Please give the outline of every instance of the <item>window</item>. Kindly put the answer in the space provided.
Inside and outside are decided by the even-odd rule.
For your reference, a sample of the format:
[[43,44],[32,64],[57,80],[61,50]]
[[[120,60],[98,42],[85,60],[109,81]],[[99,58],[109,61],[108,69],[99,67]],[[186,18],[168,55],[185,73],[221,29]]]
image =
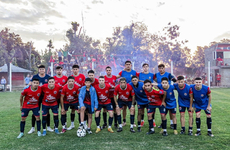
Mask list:
[[224,53],[224,58],[230,58],[230,52],[226,51]]

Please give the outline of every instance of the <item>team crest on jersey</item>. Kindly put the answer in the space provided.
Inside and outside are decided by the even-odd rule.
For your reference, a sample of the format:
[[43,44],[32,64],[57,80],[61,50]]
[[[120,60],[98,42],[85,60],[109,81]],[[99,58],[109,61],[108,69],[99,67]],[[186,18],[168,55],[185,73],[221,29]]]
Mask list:
[[148,78],[151,79],[151,77]]
[[45,79],[45,83],[46,82],[49,80]]
[[54,94],[58,93],[56,92],[58,91],[54,91]]
[[205,96],[203,95],[205,94],[201,94],[201,97]]
[[108,90],[106,90],[105,93],[108,93]]
[[187,93],[184,93],[184,96],[187,96]]
[[63,79],[64,84],[65,82],[65,80]]
[[140,90],[141,93],[144,91]]
[[172,95],[172,92],[170,92],[170,95]]
[[131,77],[133,76],[132,74]]
[[73,91],[73,94],[76,94],[76,91]]
[[37,95],[39,98],[40,94],[40,93],[38,93]]
[[79,78],[79,82],[80,81],[83,79]]
[[159,93],[162,94],[164,92],[160,91]]
[[129,95],[129,92],[126,92],[127,95]]

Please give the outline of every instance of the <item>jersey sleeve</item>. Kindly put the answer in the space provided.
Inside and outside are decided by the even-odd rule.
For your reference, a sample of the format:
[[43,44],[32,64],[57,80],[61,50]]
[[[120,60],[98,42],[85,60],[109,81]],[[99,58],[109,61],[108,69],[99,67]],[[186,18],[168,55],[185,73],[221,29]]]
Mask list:
[[122,75],[122,71],[120,71],[119,73],[120,77]]
[[212,93],[211,92],[210,88],[208,87],[207,95],[208,94]]
[[193,94],[192,86],[189,91],[189,94]]
[[61,92],[61,96],[62,94],[64,97],[65,94],[66,89],[65,91],[66,88],[64,86]]
[[153,76],[153,80],[155,80],[157,77],[155,73]]
[[118,92],[118,90],[119,86],[116,86],[114,91],[114,95],[117,96]]
[[170,72],[168,77],[170,81],[171,80],[174,78],[174,77]]
[[136,76],[139,77],[140,73],[136,72]]
[[25,96],[27,92],[26,91],[28,90],[24,89],[21,93],[22,96]]

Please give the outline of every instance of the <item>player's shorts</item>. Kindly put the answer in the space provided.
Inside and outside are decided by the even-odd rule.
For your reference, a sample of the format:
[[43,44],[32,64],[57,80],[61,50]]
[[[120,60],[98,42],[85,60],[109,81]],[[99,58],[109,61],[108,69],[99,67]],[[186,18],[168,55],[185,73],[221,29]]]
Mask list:
[[220,80],[217,80],[217,83],[220,83]]
[[91,105],[89,105],[85,103],[84,102],[84,107],[85,105],[86,109],[85,112],[86,110],[89,114],[93,114],[91,107]]
[[148,104],[144,105],[137,105],[138,109],[138,110],[146,108],[147,110],[148,108]]
[[68,111],[69,106],[71,110],[72,109],[78,110],[79,103],[78,102],[76,103],[67,103],[69,104],[65,103],[64,102],[64,107],[65,111]]
[[112,99],[111,97],[111,101],[113,108],[116,108],[116,104],[113,97]]
[[104,108],[108,111],[113,111],[113,107],[112,103],[108,103],[110,104],[99,104],[98,107],[97,111],[101,111],[102,108]]
[[39,98],[39,110],[41,108],[42,102],[44,95],[45,94],[41,94]]
[[166,109],[164,105],[160,106],[148,105],[148,114],[151,113],[155,113],[156,108],[159,108],[160,113],[162,114],[166,114]]
[[32,110],[33,114],[35,117],[39,117],[40,115],[40,111],[39,107],[35,107],[37,108],[28,109],[26,108],[22,108],[21,113],[21,117],[24,118],[28,116],[30,110]]
[[128,106],[129,110],[130,109],[132,105],[132,101],[126,101],[118,100],[118,104],[120,109],[124,108],[122,107],[124,106]]
[[58,105],[52,106],[50,106],[42,105],[42,115],[44,116],[48,114],[50,108],[52,110],[53,114],[58,114]]
[[166,114],[167,114],[169,110],[172,114],[176,114],[176,112],[177,108],[169,109],[166,108]]
[[179,106],[179,111],[180,113],[184,113],[186,110],[186,108],[189,113],[191,112],[191,110],[190,112],[189,107],[187,107]]
[[[206,114],[207,115],[211,115],[211,112],[207,110],[204,110]],[[198,108],[195,108],[195,112],[198,113],[202,110]]]

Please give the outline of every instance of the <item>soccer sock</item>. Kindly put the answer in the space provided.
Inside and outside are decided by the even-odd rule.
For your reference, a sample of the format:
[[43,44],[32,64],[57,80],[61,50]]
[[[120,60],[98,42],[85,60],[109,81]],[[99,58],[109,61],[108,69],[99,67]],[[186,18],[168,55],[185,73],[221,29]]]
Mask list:
[[173,124],[174,130],[177,130],[177,124]]
[[117,114],[114,114],[114,124],[117,124]]
[[138,121],[138,127],[141,127],[141,123],[142,122]]
[[78,119],[80,125],[81,122],[80,113],[78,113]]
[[37,131],[40,131],[41,127],[41,121],[39,120],[40,121],[36,121],[37,125]]
[[48,116],[43,116],[42,118],[42,122],[43,130],[46,129],[47,117]]
[[25,121],[21,121],[20,124],[20,132],[24,133],[25,123]]
[[144,118],[144,114],[141,115],[141,119],[143,122]]
[[55,128],[58,128],[59,122],[58,116],[55,116],[53,117],[54,119]]
[[170,124],[173,124],[173,120],[170,120]]
[[196,118],[196,121],[197,131],[201,131],[200,130],[201,121],[200,118]]
[[211,118],[207,118],[207,125],[208,131],[212,131],[211,130],[212,119]]
[[121,115],[117,115],[118,124],[121,124]]
[[112,126],[113,118],[114,117],[109,117],[109,126],[111,127]]
[[162,121],[162,128],[165,132],[166,130],[167,124],[167,120],[168,119]]
[[71,122],[74,122],[75,118],[75,113],[73,114],[71,113],[70,117],[71,115]]
[[155,119],[155,113],[152,114],[152,119]]
[[185,131],[185,127],[181,127],[183,131]]
[[123,119],[123,122],[126,122],[126,119]]
[[47,127],[50,127],[50,114],[48,112],[47,117]]
[[130,115],[130,120],[132,126],[134,123],[134,115]]
[[105,125],[107,125],[107,112],[103,112],[103,120]]
[[32,115],[32,127],[35,127],[35,123],[36,119],[34,115]]
[[100,117],[95,117],[95,121],[97,126],[100,126]]
[[189,127],[189,131],[192,131],[192,128],[194,127]]
[[151,119],[147,121],[149,122],[149,130],[153,128],[153,120]]
[[61,120],[62,126],[65,126],[66,118],[66,113],[65,115],[61,115]]

